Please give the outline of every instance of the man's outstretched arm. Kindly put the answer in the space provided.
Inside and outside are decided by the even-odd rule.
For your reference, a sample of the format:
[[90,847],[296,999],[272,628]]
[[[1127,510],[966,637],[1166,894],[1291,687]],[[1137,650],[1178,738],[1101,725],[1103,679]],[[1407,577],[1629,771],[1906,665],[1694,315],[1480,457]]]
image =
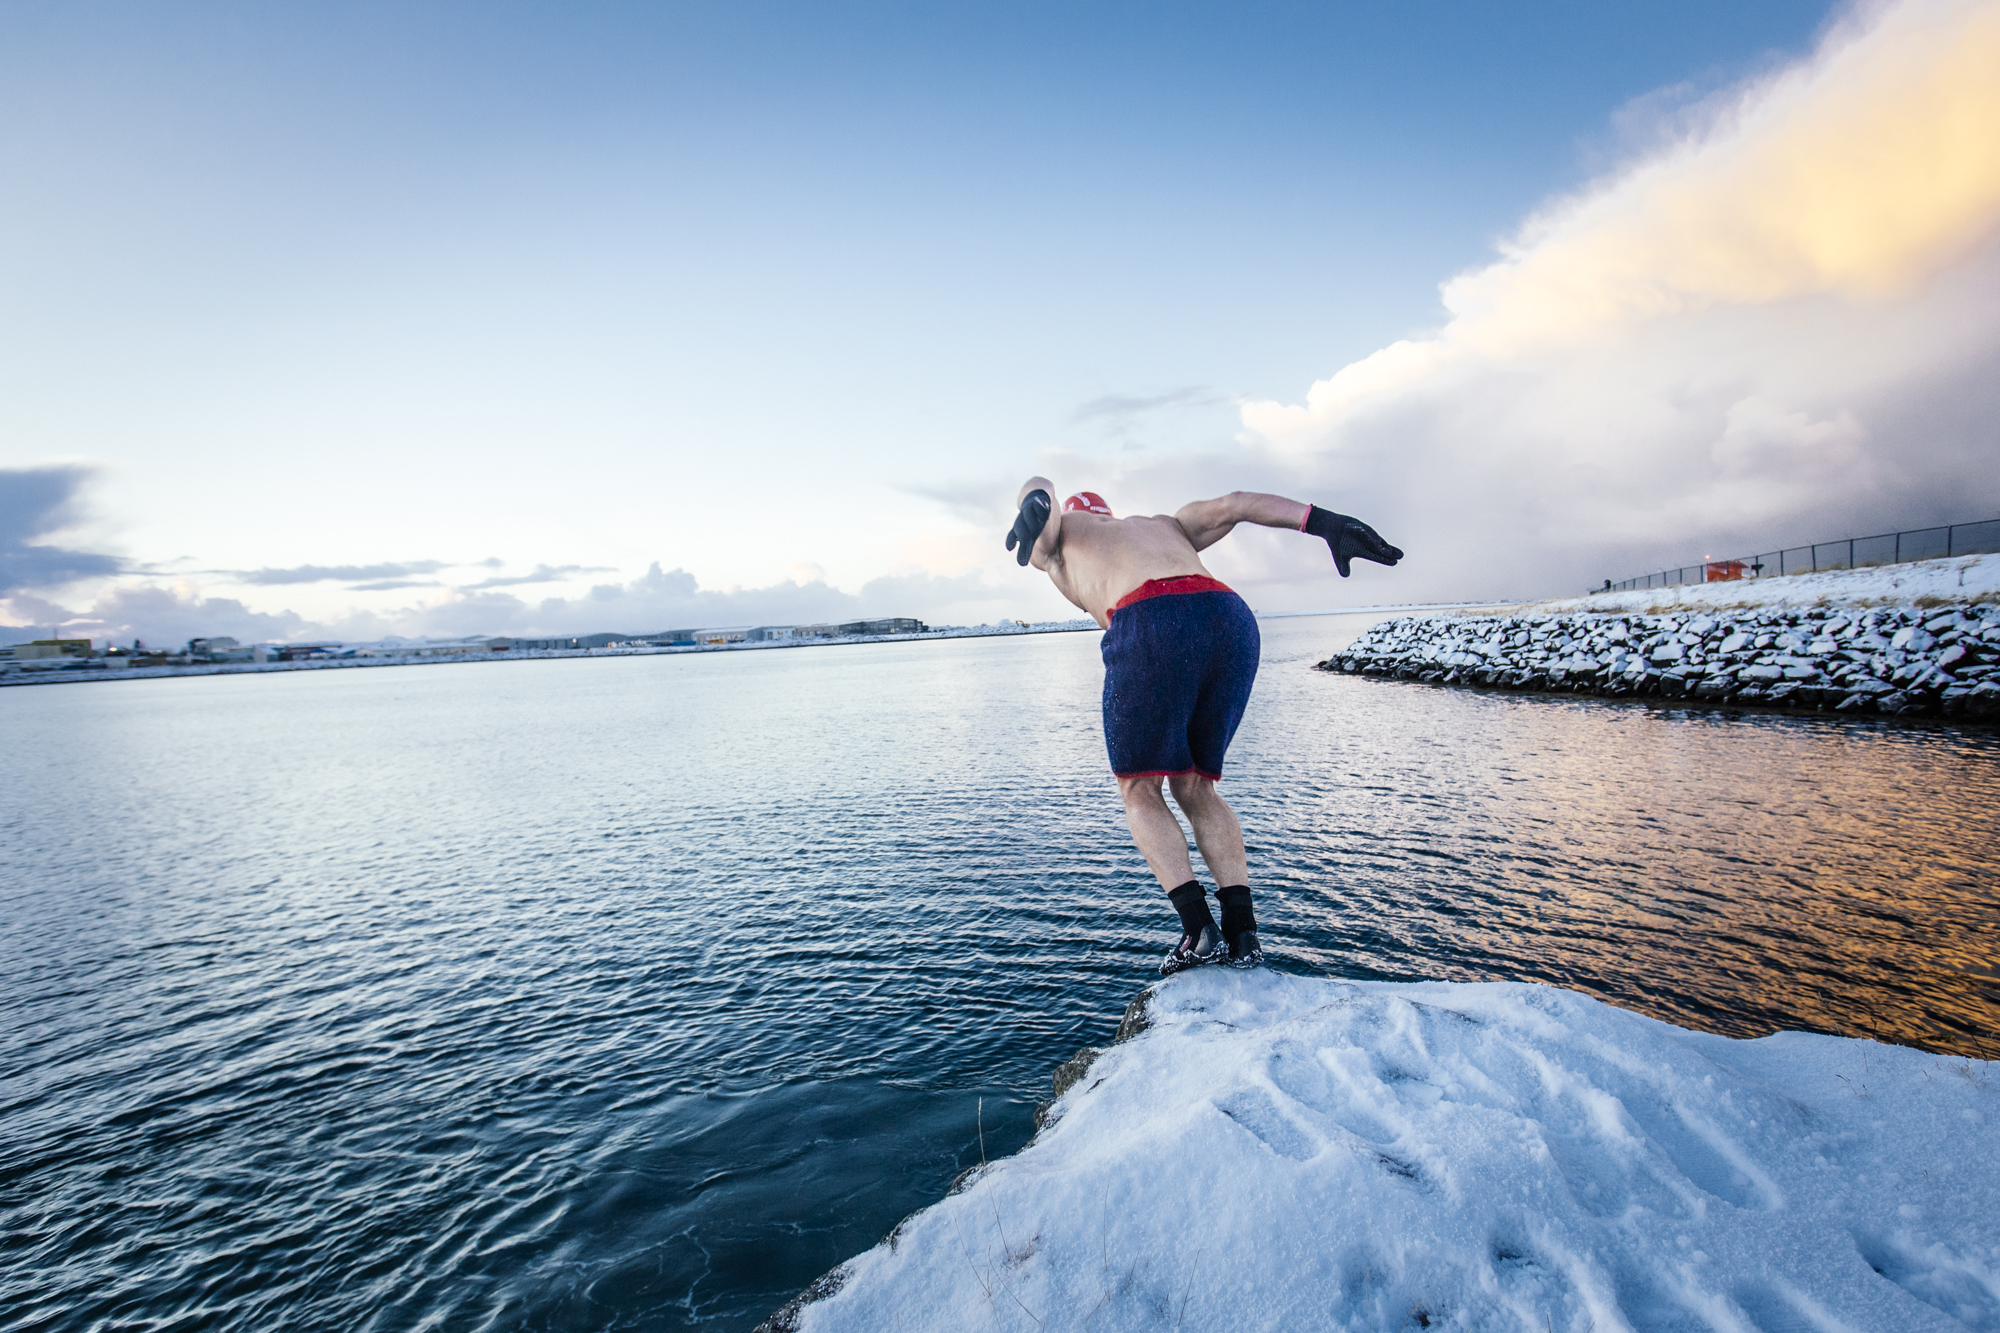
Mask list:
[[1240,522],[1301,531],[1311,505],[1272,494],[1248,492],[1233,492],[1222,497],[1187,504],[1174,517],[1198,552],[1224,538]]
[[1225,537],[1240,521],[1310,533],[1326,541],[1341,577],[1349,577],[1351,559],[1363,558],[1392,567],[1400,561],[1404,552],[1383,540],[1370,526],[1354,518],[1302,502],[1264,493],[1235,492],[1229,495],[1187,505],[1174,516],[1198,552]]

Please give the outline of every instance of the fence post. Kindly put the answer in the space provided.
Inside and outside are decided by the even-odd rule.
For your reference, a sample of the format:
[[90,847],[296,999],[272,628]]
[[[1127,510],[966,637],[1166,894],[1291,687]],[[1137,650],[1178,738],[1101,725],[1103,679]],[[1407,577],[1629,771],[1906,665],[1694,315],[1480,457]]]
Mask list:
[[1900,538],[1902,534],[1900,530],[1895,536],[1894,558],[1892,563],[1900,563]]
[[1854,545],[1854,539],[1850,539],[1848,543],[1849,547],[1849,559],[1846,566],[1851,570],[1855,568]]
[[1951,558],[1953,554],[1953,541],[1955,533],[1955,525],[1947,525],[1947,558]]

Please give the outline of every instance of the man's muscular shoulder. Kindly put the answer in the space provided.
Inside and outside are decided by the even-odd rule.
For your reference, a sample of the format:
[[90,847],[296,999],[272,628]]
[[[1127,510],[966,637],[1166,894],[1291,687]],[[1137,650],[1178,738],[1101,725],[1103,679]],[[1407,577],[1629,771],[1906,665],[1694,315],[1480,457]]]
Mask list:
[[1128,530],[1133,538],[1151,547],[1182,548],[1193,549],[1191,541],[1179,521],[1172,515],[1159,514],[1148,516],[1136,516],[1120,521],[1132,525]]

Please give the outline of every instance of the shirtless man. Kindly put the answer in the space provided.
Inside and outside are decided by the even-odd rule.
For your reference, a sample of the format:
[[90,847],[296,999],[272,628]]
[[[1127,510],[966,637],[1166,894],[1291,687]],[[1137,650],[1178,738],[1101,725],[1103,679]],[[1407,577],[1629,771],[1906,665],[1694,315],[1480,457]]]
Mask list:
[[[1106,629],[1101,649],[1106,671],[1102,707],[1106,743],[1133,838],[1179,916],[1183,938],[1160,966],[1163,975],[1216,960],[1249,967],[1261,961],[1242,832],[1237,818],[1216,790],[1226,749],[1245,710],[1258,665],[1260,637],[1254,616],[1238,595],[1210,575],[1197,555],[1243,522],[1304,532],[1326,539],[1342,578],[1356,556],[1393,567],[1404,554],[1355,519],[1275,495],[1241,492],[1187,505],[1174,515],[1116,518],[1099,495],[1081,491],[1053,513],[1053,483],[1035,476],[1020,488],[1017,517],[1005,543],[1021,563],[1046,571],[1057,589]],[[1162,795],[1162,778],[1189,823],[1218,891],[1219,927],[1192,868],[1185,837]]]

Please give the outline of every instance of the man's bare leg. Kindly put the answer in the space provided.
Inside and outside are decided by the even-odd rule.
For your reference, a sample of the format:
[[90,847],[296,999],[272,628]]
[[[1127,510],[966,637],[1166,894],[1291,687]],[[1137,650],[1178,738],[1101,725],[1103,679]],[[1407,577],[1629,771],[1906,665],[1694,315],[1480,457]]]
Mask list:
[[1131,834],[1181,919],[1185,937],[1161,968],[1164,972],[1220,958],[1225,944],[1232,960],[1253,963],[1261,959],[1247,884],[1247,862],[1240,824],[1211,781],[1190,773],[1168,779],[1176,799],[1195,831],[1196,841],[1217,884],[1217,897],[1223,908],[1223,922],[1217,923],[1207,907],[1206,897],[1193,873],[1185,833],[1165,802],[1159,777],[1119,778]]
[[1184,774],[1169,779],[1175,801],[1188,818],[1204,860],[1216,883],[1217,899],[1222,908],[1220,929],[1228,945],[1231,962],[1250,966],[1263,959],[1248,882],[1247,857],[1239,821],[1217,790],[1215,782],[1198,774]]
[[1220,795],[1213,780],[1192,773],[1176,775],[1168,780],[1175,801],[1187,817],[1203,859],[1218,887],[1248,884],[1247,858],[1240,822]]
[[1227,946],[1198,881],[1194,877],[1183,829],[1166,804],[1160,777],[1118,778],[1131,834],[1180,919],[1183,933],[1180,942],[1161,965],[1162,974],[1222,958]]
[[[1170,892],[1194,878],[1184,830],[1167,805],[1159,776],[1145,777],[1119,777],[1118,781],[1129,827],[1135,842],[1164,891]],[[1237,836],[1240,861],[1240,831]]]

